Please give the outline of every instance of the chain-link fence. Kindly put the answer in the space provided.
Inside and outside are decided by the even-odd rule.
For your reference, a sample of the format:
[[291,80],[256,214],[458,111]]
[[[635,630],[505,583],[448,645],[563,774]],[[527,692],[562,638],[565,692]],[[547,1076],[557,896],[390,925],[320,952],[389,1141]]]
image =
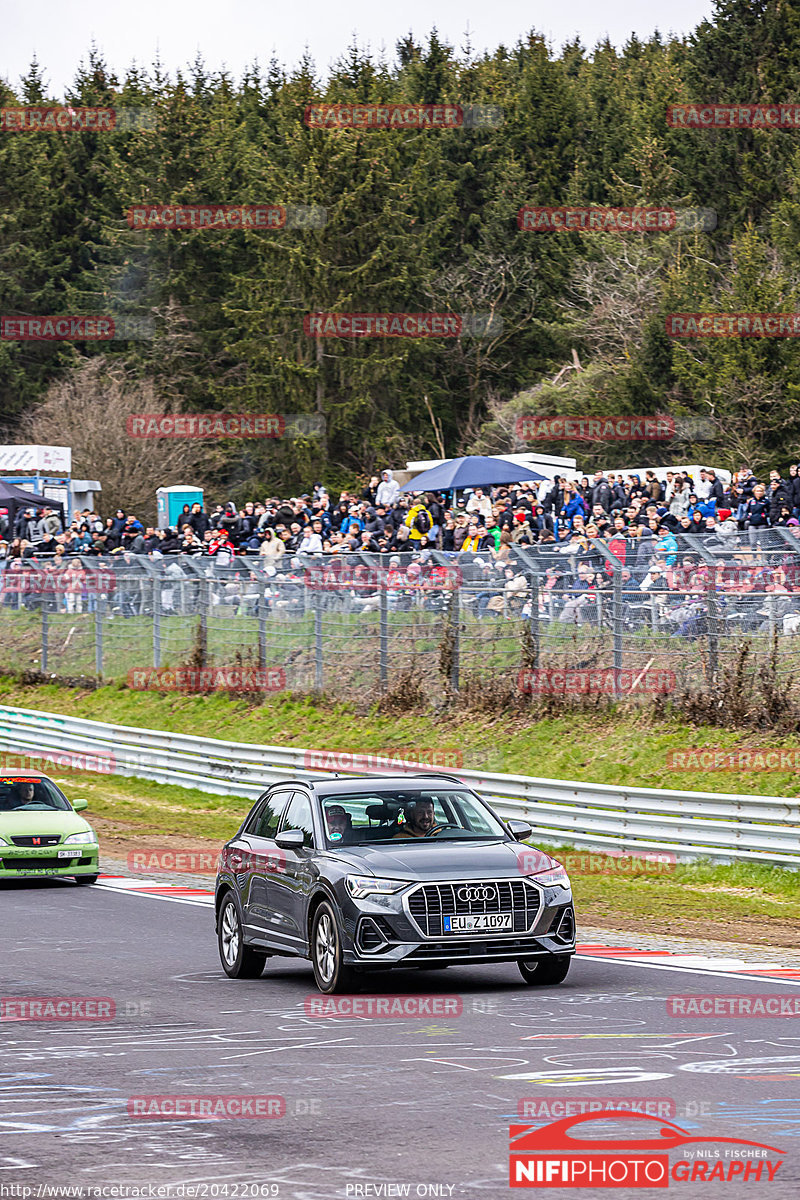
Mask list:
[[59,563],[37,558],[5,562],[0,577],[0,668],[61,676],[135,680],[134,687],[178,686],[168,673],[178,667],[271,671],[269,686],[357,699],[409,684],[433,701],[482,682],[538,693],[595,691],[642,695],[716,687],[729,671],[742,680],[769,661],[787,688],[800,660],[800,539],[792,528],[745,532],[730,537],[684,535],[659,539],[620,535],[607,542],[583,538],[563,545],[509,546],[500,553],[448,554],[431,549],[409,554],[286,555],[273,564],[255,555],[224,560],[207,556],[75,558]]

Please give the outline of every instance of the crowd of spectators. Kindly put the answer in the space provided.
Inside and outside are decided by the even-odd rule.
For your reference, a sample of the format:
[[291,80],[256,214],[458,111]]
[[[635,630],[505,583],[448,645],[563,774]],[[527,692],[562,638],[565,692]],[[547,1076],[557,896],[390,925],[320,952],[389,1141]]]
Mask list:
[[[49,510],[19,512],[13,531],[0,527],[0,568],[33,556],[67,570],[71,560],[91,558],[208,556],[217,565],[242,564],[255,555],[269,576],[289,585],[298,581],[309,555],[343,560],[356,551],[387,554],[387,570],[397,569],[404,554],[424,565],[432,550],[458,554],[463,582],[473,588],[476,615],[530,615],[531,599],[523,558],[514,548],[535,547],[542,567],[539,612],[564,623],[602,620],[596,598],[611,587],[615,561],[621,563],[623,586],[632,611],[639,600],[682,633],[692,632],[704,616],[711,570],[722,597],[752,594],[800,595],[800,473],[793,463],[784,478],[774,469],[765,484],[744,466],[725,485],[712,469],[700,469],[696,478],[668,470],[660,483],[653,471],[626,476],[600,473],[574,481],[562,479],[487,489],[477,487],[460,494],[403,493],[389,469],[354,492],[344,491],[334,501],[321,483],[301,496],[214,506],[208,513],[200,504],[186,505],[176,528],[157,530],[121,510],[106,519],[85,509],[63,530],[57,513]],[[442,586],[424,569],[414,596],[407,572],[392,588],[393,606],[441,601]],[[796,551],[788,540],[781,556],[762,558],[764,531],[782,527],[799,543]],[[63,588],[65,608],[80,611],[81,579],[77,563]],[[376,590],[366,578],[350,590],[357,609],[377,606]],[[782,600],[777,611],[793,617],[794,602]],[[703,549],[713,551],[718,561],[712,566]]]

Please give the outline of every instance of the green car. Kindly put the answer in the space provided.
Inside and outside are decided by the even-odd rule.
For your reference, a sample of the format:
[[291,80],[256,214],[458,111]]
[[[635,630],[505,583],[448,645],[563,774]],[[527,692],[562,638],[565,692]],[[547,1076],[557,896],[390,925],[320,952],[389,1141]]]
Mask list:
[[97,836],[85,819],[76,813],[88,806],[84,798],[70,803],[55,783],[46,776],[35,772],[22,771],[7,775],[0,774],[0,880],[41,877],[73,877],[78,884],[87,885],[97,881],[99,849]]

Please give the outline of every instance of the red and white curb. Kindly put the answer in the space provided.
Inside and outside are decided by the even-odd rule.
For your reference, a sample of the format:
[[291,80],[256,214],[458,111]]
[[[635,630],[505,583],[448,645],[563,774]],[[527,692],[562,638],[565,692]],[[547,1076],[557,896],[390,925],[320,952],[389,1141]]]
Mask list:
[[139,879],[122,876],[101,875],[95,887],[157,899],[203,906],[213,906],[214,900],[213,890],[191,887],[150,879]]
[[691,971],[721,975],[729,977],[744,976],[761,978],[766,977],[800,985],[800,967],[788,967],[781,962],[778,954],[775,961],[748,961],[738,958],[712,955],[707,953],[697,954],[631,947],[590,944],[578,944],[577,955],[591,961],[624,961],[630,964],[653,969]]

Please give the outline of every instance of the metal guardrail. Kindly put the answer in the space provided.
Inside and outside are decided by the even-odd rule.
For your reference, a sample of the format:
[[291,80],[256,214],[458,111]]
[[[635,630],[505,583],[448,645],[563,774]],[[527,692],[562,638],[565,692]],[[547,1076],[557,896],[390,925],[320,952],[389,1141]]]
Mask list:
[[[504,817],[519,817],[531,822],[534,841],[603,849],[674,852],[679,859],[709,858],[800,866],[800,799],[718,793],[683,792],[641,788],[616,788],[611,786],[460,769],[452,772],[482,795]],[[254,800],[270,782],[321,775],[323,771],[306,767],[320,752],[214,739],[99,722],[56,713],[0,706],[0,743],[13,752],[46,759],[59,755],[111,756],[112,773]]]

